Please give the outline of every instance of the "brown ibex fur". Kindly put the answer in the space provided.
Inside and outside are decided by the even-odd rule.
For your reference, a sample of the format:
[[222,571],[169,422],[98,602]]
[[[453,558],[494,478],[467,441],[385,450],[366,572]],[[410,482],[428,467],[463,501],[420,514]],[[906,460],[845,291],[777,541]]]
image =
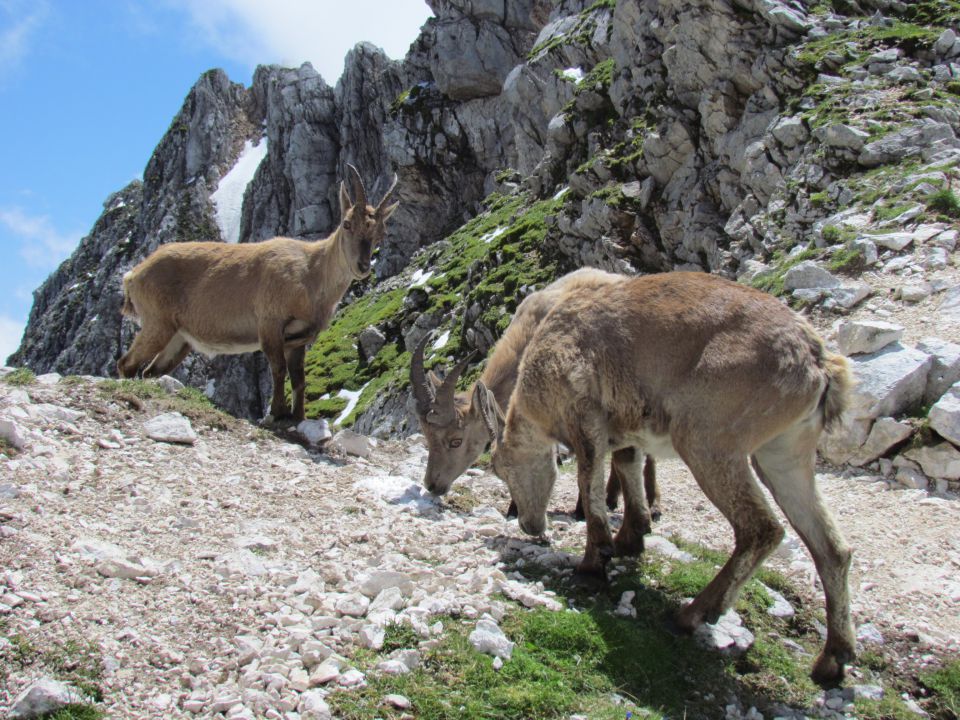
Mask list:
[[[454,393],[454,387],[467,361],[457,365],[441,382],[433,372],[426,374],[423,368],[424,339],[414,351],[411,367],[411,381],[421,428],[427,440],[429,451],[424,483],[426,488],[435,494],[444,495],[453,483],[485,449],[491,440],[476,397],[476,385],[466,392]],[[497,343],[479,380],[492,394],[499,407],[505,408],[515,385],[521,357],[539,324],[565,293],[580,287],[596,287],[623,280],[622,276],[594,269],[581,269],[565,276],[525,298],[519,306],[509,326]],[[648,457],[643,468],[645,490],[652,518],[657,519],[660,514],[660,501],[653,459]],[[632,454],[633,449],[625,449],[613,457],[606,502],[610,509],[615,509],[623,478],[618,458]],[[573,515],[584,517],[581,497]],[[516,511],[513,503],[508,514]]]
[[[578,462],[578,482],[587,506],[587,547],[579,571],[601,575],[614,548],[603,503],[603,458],[606,451],[635,446],[660,458],[675,453],[686,463],[702,490],[732,524],[736,546],[729,560],[705,589],[679,613],[679,624],[689,631],[705,621],[714,622],[734,601],[757,567],[780,542],[784,533],[751,471],[751,464],[813,556],[825,592],[828,632],[825,645],[812,670],[816,679],[828,681],[840,679],[855,650],[849,605],[848,572],[852,554],[818,492],[814,476],[818,436],[843,410],[850,379],[845,358],[828,352],[810,325],[777,300],[761,292],[711,275],[679,272],[628,279],[601,289],[582,288],[565,296],[539,326],[524,355],[502,433],[494,449],[493,468],[509,485],[524,531],[539,536],[546,528],[545,508],[556,474],[550,447],[559,440],[574,449]],[[643,503],[642,495],[631,496],[630,483],[624,485],[625,503]]]
[[[343,181],[340,186],[341,223],[328,238],[312,242],[280,237],[258,243],[189,242],[164,245],[125,275],[123,282],[125,297],[123,314],[138,319],[142,327],[130,347],[117,363],[120,377],[132,377],[142,370],[144,376],[158,376],[172,371],[192,349],[211,356],[263,350],[272,368],[273,391],[270,412],[273,419],[304,419],[305,351],[329,324],[335,308],[352,281],[370,274],[372,253],[384,237],[386,221],[398,205],[386,205],[397,179],[376,208],[368,205],[363,184],[355,168],[348,166],[355,194],[352,203]],[[294,400],[291,414],[283,394],[286,371],[290,374]]]

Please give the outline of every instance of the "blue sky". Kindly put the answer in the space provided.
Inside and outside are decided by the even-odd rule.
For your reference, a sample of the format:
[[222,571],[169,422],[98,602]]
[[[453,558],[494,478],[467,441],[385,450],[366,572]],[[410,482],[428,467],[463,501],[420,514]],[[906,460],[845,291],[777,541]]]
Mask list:
[[295,67],[309,60],[329,84],[334,85],[342,70],[344,54],[358,41],[367,40],[383,47],[390,57],[401,58],[431,12],[422,0],[119,0],[0,0],[0,252],[0,364],[17,348],[32,301],[32,292],[73,250],[98,217],[107,196],[141,175],[146,163],[199,74],[216,66],[224,69],[232,80],[248,85],[257,64],[277,63]]

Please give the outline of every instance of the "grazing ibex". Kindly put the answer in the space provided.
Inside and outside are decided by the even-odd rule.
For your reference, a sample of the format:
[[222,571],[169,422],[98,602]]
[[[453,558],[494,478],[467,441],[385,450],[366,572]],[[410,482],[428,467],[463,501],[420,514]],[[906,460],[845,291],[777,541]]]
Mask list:
[[[556,474],[551,447],[557,440],[574,449],[578,462],[578,483],[587,505],[587,546],[579,571],[603,576],[606,561],[614,551],[603,503],[603,456],[609,450],[635,446],[660,458],[676,453],[685,462],[703,491],[734,527],[735,547],[729,560],[705,589],[679,613],[679,626],[691,630],[703,622],[713,622],[733,604],[741,588],[784,535],[751,470],[751,464],[813,556],[825,592],[828,630],[826,643],[813,668],[813,676],[822,682],[840,679],[855,650],[849,605],[848,572],[852,555],[815,485],[817,437],[844,411],[850,378],[845,358],[828,352],[810,325],[777,300],[761,292],[711,275],[679,272],[628,279],[604,288],[583,288],[566,295],[542,322],[526,350],[503,428],[484,386],[476,390],[496,441],[493,456],[494,471],[507,482],[518,505],[520,526],[527,534],[542,535],[546,526],[545,508]],[[644,502],[629,482],[624,484],[624,502]]]
[[[143,368],[143,376],[158,376],[172,371],[192,349],[210,356],[262,350],[270,363],[274,385],[270,411],[273,421],[292,417],[296,422],[304,418],[305,352],[320,332],[328,326],[336,306],[352,281],[370,275],[372,252],[384,238],[386,221],[399,204],[386,205],[396,185],[396,178],[377,207],[368,206],[364,186],[356,169],[348,164],[355,202],[351,201],[344,182],[340,184],[341,223],[328,238],[312,242],[280,237],[257,243],[189,242],[164,245],[124,276],[125,300],[122,314],[138,319],[142,327],[128,350],[117,363],[120,377],[132,377]],[[284,397],[284,379],[289,370],[293,391],[292,414]]]
[[[426,437],[429,451],[424,484],[432,492],[443,496],[452,484],[484,450],[491,440],[481,414],[476,384],[472,390],[455,394],[456,383],[470,358],[463,360],[441,381],[431,372],[428,376],[424,370],[424,339],[414,351],[411,366],[411,384],[422,431]],[[562,277],[545,288],[530,295],[521,302],[510,325],[498,342],[479,381],[492,393],[494,401],[502,408],[506,407],[514,387],[522,354],[541,321],[565,294],[579,287],[599,287],[623,280],[622,276],[594,269],[582,269]],[[611,510],[616,507],[622,476],[620,458],[632,458],[633,448],[627,448],[614,454],[608,486],[607,505]],[[659,491],[656,483],[654,461],[648,457],[643,469],[644,484],[652,518],[659,518]],[[581,496],[574,514],[583,519]]]

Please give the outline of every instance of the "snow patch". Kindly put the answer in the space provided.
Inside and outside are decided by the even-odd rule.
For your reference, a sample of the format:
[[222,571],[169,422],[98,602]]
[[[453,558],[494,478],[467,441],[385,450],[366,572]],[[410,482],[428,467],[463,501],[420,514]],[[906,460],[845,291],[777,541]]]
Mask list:
[[443,332],[433,344],[432,347],[434,350],[438,350],[447,344],[450,336],[450,331],[448,330]]
[[488,244],[505,233],[509,229],[505,226],[502,226],[482,236],[480,240],[485,243]]
[[416,287],[424,284],[433,277],[434,273],[432,270],[424,273],[420,268],[413,273],[409,287]]
[[356,488],[367,490],[390,504],[403,505],[422,510],[426,509],[435,505],[435,499],[417,483],[405,477],[394,475],[373,475],[362,478],[354,484]]
[[584,71],[579,67],[565,68],[561,73],[561,76],[578,84],[584,79],[585,75]]
[[247,141],[235,165],[221,179],[211,198],[216,207],[216,220],[223,238],[226,242],[235,243],[239,241],[243,199],[246,188],[252,180],[260,164],[267,152],[267,140],[263,137],[257,146],[253,145],[251,141]]
[[343,411],[333,423],[339,425],[346,419],[356,406],[359,399],[363,391],[369,383],[368,383],[356,391],[351,391],[346,389],[342,389],[337,393],[337,397],[347,399],[347,405]]
[[565,196],[570,190],[569,186],[566,186],[558,191],[553,197],[553,200],[558,200]]

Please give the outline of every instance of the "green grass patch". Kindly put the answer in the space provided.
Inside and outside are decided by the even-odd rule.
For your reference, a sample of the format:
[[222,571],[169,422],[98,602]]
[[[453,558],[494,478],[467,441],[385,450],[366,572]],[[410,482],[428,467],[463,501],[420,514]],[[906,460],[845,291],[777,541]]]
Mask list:
[[35,374],[28,368],[17,368],[3,377],[3,381],[7,384],[15,386],[24,386],[32,384],[36,378]]
[[828,268],[832,271],[849,275],[857,275],[867,267],[865,256],[861,250],[848,243],[835,252],[832,256],[828,264]]
[[384,627],[385,636],[382,651],[384,653],[389,653],[395,650],[417,648],[421,639],[419,635],[409,624],[401,622],[393,622]]
[[[556,264],[544,256],[543,245],[547,232],[547,218],[561,211],[563,200],[531,201],[524,195],[494,195],[487,199],[489,209],[413,259],[409,271],[433,272],[429,279],[417,287],[395,286],[382,290],[377,288],[342,309],[306,355],[306,412],[309,417],[336,418],[346,407],[347,400],[338,396],[339,390],[362,391],[355,408],[341,423],[349,426],[376,398],[405,391],[409,384],[410,353],[406,350],[401,330],[411,318],[422,313],[441,322],[436,334],[449,330],[449,339],[443,348],[428,351],[427,369],[451,357],[460,358],[466,350],[464,339],[468,328],[486,327],[495,338],[502,335],[524,295],[520,290],[541,287],[556,278]],[[370,324],[381,329],[388,342],[370,362],[363,362],[356,348],[358,335]],[[462,376],[463,387],[480,372],[477,364]],[[464,319],[468,308],[480,308],[479,316]]]
[[929,197],[927,205],[929,209],[939,214],[951,219],[960,218],[960,198],[950,189],[943,189],[934,193]]
[[938,670],[920,675],[921,682],[934,693],[932,704],[943,717],[960,717],[960,661],[955,660]]
[[818,257],[822,253],[814,248],[808,248],[798,253],[788,257],[781,251],[775,251],[773,258],[773,272],[765,273],[750,281],[751,286],[776,296],[781,296],[785,294],[784,278],[788,270],[804,261]]

